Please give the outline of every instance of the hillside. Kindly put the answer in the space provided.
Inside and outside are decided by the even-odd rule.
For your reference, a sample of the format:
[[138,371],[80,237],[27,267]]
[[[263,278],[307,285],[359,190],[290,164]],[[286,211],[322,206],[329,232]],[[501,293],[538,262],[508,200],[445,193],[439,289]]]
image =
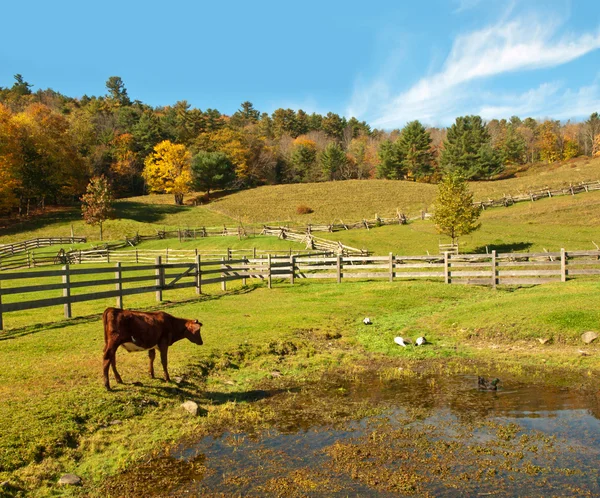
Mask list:
[[[248,223],[291,222],[306,224],[338,222],[341,218],[345,221],[356,221],[365,218],[373,218],[376,213],[382,216],[393,216],[397,209],[412,216],[418,215],[422,209],[430,210],[437,191],[436,185],[403,181],[383,180],[350,180],[348,181],[268,186],[238,192],[217,199],[208,206],[211,211]],[[513,178],[490,182],[474,182],[470,184],[476,200],[501,197],[505,194],[515,194],[546,187],[558,187],[575,183],[600,179],[600,159],[579,158],[579,159],[552,165],[537,165]],[[296,208],[304,203],[315,211],[307,215],[297,215]]]

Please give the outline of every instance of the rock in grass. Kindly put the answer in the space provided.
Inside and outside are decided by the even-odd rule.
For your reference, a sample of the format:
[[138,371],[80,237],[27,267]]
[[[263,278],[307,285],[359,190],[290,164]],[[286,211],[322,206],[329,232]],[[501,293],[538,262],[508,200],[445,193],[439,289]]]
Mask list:
[[189,400],[188,400],[181,405],[181,407],[189,413],[194,416],[197,416],[199,412],[199,408],[198,404],[193,401]]
[[63,475],[60,479],[59,478],[58,484],[63,485],[69,485],[78,486],[82,484],[82,479],[78,476],[74,474],[68,474]]
[[584,333],[583,333],[581,337],[582,341],[586,344],[589,344],[598,338],[598,334],[596,332],[592,331],[588,331]]

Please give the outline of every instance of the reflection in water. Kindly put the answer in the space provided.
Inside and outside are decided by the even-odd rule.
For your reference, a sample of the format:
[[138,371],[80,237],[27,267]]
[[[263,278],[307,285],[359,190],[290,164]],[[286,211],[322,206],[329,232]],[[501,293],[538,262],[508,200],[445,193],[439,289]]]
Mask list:
[[[368,496],[426,495],[437,496],[555,496],[600,495],[598,460],[600,449],[600,425],[597,395],[550,387],[518,385],[505,386],[496,392],[481,392],[476,389],[477,377],[468,376],[407,378],[383,381],[372,374],[356,380],[338,382],[326,388],[305,385],[300,393],[293,394],[291,402],[281,403],[274,429],[256,435],[227,433],[217,438],[208,437],[174,452],[173,457],[186,461],[203,456],[207,470],[201,482],[186,482],[172,494],[178,496],[189,492],[203,495]],[[315,390],[328,398],[339,412],[356,403],[386,407],[382,414],[344,423],[326,423],[316,418],[306,403],[316,403]]]

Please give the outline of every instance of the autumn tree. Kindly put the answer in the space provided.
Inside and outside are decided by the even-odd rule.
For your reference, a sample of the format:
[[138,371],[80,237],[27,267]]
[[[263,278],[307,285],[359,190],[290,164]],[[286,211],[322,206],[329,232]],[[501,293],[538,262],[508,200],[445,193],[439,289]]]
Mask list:
[[86,192],[81,198],[82,206],[82,213],[85,223],[94,226],[99,224],[100,232],[100,240],[103,240],[103,222],[113,217],[113,194],[109,183],[106,177],[104,175],[93,177],[86,188]]
[[18,200],[15,191],[19,184],[16,176],[16,172],[20,154],[18,129],[13,120],[10,110],[0,103],[0,213],[6,213],[11,211],[18,204]]
[[596,138],[600,133],[600,116],[597,111],[590,115],[589,119],[585,121],[584,127],[585,133],[585,143],[588,155],[590,150],[593,155],[593,148]]
[[211,152],[199,151],[192,159],[191,167],[194,189],[204,191],[209,195],[210,191],[218,188],[223,189],[227,188],[235,179],[235,168],[228,157],[222,152]]
[[562,159],[562,148],[560,143],[560,139],[558,131],[559,123],[556,121],[546,121],[537,127],[537,143],[541,160],[550,163],[558,161]]
[[118,105],[125,106],[131,105],[131,101],[128,96],[127,91],[121,77],[117,76],[110,76],[106,83],[106,87],[109,93],[110,98],[114,103]]
[[466,179],[457,171],[446,174],[442,181],[438,186],[438,193],[434,205],[434,213],[433,218],[437,231],[452,238],[452,244],[454,244],[459,236],[468,234],[476,230],[480,227],[480,223],[477,222],[480,215],[480,208],[473,205],[473,195],[470,191]]
[[144,167],[143,176],[151,192],[164,193],[173,193],[176,205],[183,205],[184,194],[190,192],[192,180],[191,171],[191,154],[183,144],[175,144],[167,140],[161,142],[154,147],[154,152],[147,157],[144,163]]

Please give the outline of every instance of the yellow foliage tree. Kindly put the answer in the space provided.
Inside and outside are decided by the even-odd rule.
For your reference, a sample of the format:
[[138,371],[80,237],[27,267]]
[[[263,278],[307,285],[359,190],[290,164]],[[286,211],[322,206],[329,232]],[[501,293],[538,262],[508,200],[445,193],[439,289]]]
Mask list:
[[600,157],[600,134],[597,134],[595,138],[593,144],[593,156],[596,157]]
[[11,114],[8,108],[0,104],[0,213],[8,212],[18,204],[18,200],[15,194],[15,190],[18,185],[18,182],[15,176],[16,166],[19,154],[18,131]]
[[191,191],[192,178],[191,171],[191,154],[183,144],[175,144],[167,140],[161,142],[154,147],[154,152],[147,157],[144,163],[143,177],[146,181],[150,191],[158,193],[172,193],[175,199],[175,203],[179,205],[183,204],[184,193],[185,194]]

